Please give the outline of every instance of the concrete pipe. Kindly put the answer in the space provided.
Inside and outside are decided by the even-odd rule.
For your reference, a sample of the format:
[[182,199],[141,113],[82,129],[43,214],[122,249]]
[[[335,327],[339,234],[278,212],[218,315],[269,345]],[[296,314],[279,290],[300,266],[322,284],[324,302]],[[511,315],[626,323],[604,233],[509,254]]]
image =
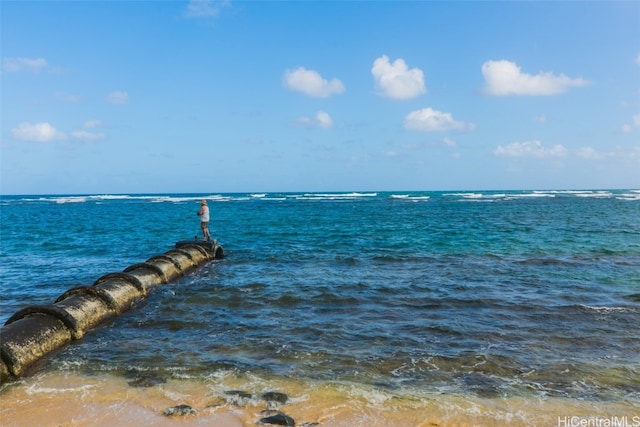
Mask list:
[[123,272],[106,274],[94,282],[93,286],[83,286],[70,289],[61,295],[53,304],[27,307],[14,314],[0,330],[0,383],[21,377],[34,370],[44,358],[74,341],[82,338],[86,332],[108,319],[130,309],[134,302],[146,296],[150,288],[173,281],[200,267],[210,260],[223,258],[224,254],[222,247],[215,242],[188,240],[176,243],[176,247],[162,255],[155,256],[142,263],[135,264],[126,268]]
[[[71,343],[72,337],[70,330],[65,324],[56,317],[49,315],[35,313],[2,327],[2,341],[0,353],[3,362],[7,367],[7,373],[16,378],[25,375],[29,367],[33,366],[36,362],[54,351]],[[5,377],[2,382],[9,379]]]

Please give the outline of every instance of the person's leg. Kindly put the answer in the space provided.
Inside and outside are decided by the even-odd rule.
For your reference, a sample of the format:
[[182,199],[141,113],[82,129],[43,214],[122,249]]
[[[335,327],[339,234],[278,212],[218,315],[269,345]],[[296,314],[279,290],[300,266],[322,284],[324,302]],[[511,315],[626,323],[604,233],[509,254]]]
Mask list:
[[208,227],[208,222],[201,222],[201,226],[203,234],[203,239],[205,240],[209,240],[210,238]]

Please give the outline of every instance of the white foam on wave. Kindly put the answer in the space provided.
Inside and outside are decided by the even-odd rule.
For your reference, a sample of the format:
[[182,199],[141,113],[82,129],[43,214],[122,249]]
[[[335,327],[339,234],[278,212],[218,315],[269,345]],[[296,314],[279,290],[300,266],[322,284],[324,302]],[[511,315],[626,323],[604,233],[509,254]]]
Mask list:
[[620,200],[633,201],[640,201],[640,190],[633,190],[627,193],[622,193],[616,196],[616,199]]
[[558,196],[573,196],[583,198],[607,198],[615,196],[611,191],[605,190],[537,190],[532,193],[537,195],[553,197]]
[[[169,202],[172,203],[198,202],[201,200],[206,200],[209,202],[224,202],[228,201],[235,200],[232,196],[214,195],[209,195],[205,196],[199,195],[195,195],[193,196],[141,196],[140,199],[147,199],[155,203]],[[248,200],[250,197],[244,197],[243,200]]]
[[[104,201],[116,201],[120,200],[129,201],[148,201],[154,203],[161,203],[165,202],[172,203],[179,203],[197,201],[204,199],[211,201],[226,201],[234,199],[232,196],[214,195],[209,195],[205,196],[199,195],[177,196],[171,195],[124,195],[102,194],[100,195],[72,195],[50,196],[44,196],[36,198],[23,198],[18,201],[23,202],[49,202],[58,204],[96,202],[97,203]],[[249,200],[248,196],[236,199]]]
[[[249,195],[250,197],[248,200],[272,201],[282,201],[287,200],[287,197],[283,196],[271,196],[266,193],[253,193]],[[232,200],[240,200],[244,199],[241,197],[237,197],[239,198],[235,198]]]
[[[219,195],[211,194],[213,195],[200,196],[202,195],[194,196],[155,196],[155,201],[162,202],[162,201],[178,203],[189,202],[198,202],[201,200],[206,200],[209,202],[228,201],[232,200],[232,196],[227,196]],[[245,200],[249,198],[246,196]]]
[[31,396],[43,394],[63,394],[71,392],[80,392],[83,394],[97,388],[100,384],[85,384],[79,383],[78,385],[74,386],[70,384],[66,387],[57,385],[55,386],[46,386],[47,375],[42,377],[42,381],[38,380],[26,386],[26,393]]
[[455,197],[460,197],[459,201],[467,201],[490,202],[505,199],[508,195],[505,193],[487,193],[489,194],[474,192],[464,192],[460,193],[446,193],[442,196]]
[[445,196],[460,197],[467,198],[482,198],[484,194],[480,193],[466,193],[463,192],[459,193],[446,193],[442,195]]
[[609,198],[613,196],[613,193],[612,193],[608,191],[591,191],[593,192],[589,192],[577,193],[575,195],[576,197],[591,198]]
[[132,200],[137,198],[142,199],[150,196],[139,196],[123,195],[103,194],[98,195],[89,195],[67,196],[62,196],[42,197],[37,200],[40,201],[49,201],[60,204],[69,203],[75,203],[96,202],[116,200]]
[[586,192],[590,192],[590,190],[535,190],[534,193],[551,194],[566,194],[570,195],[577,194],[581,194]]
[[[58,204],[75,203],[83,203],[87,201],[87,197],[77,196],[74,196],[70,197],[59,197],[51,199],[51,201]],[[48,200],[46,199],[40,199],[43,200]]]
[[535,191],[531,192],[533,193],[514,194],[510,194],[509,197],[520,198],[555,198],[557,193],[553,192]]
[[[47,202],[59,204],[84,203],[90,202],[97,203],[109,201],[148,201],[152,203],[179,203],[198,202],[203,199],[213,202],[222,202],[256,200],[265,201],[306,200],[354,200],[378,197],[378,192],[346,192],[342,193],[308,192],[306,193],[275,194],[263,193],[229,194],[216,194],[204,195],[188,194],[184,195],[176,194],[132,194],[60,195],[25,197],[11,201],[3,200],[3,203],[26,202]],[[543,190],[500,192],[459,192],[443,193],[441,197],[450,198],[458,198],[457,201],[478,202],[507,201],[527,198],[544,198],[567,197],[603,199],[607,198],[629,201],[640,201],[640,189],[614,191],[610,190]],[[431,200],[432,196],[408,192],[406,193],[391,193],[389,199],[415,202]]]
[[81,195],[77,196],[60,196],[40,197],[36,199],[23,199],[20,201],[31,202],[52,202],[57,204],[78,203],[84,203],[90,201],[95,201],[97,202],[107,200],[114,200],[128,198],[130,197],[128,196],[106,195]]
[[392,395],[383,390],[378,389],[352,385],[348,391],[349,396],[353,398],[360,398],[366,400],[369,404],[376,405],[380,405],[392,399],[393,397]]
[[363,198],[372,197],[376,197],[378,193],[366,193],[353,192],[349,193],[305,193],[294,197],[298,200],[345,200]]
[[578,305],[584,310],[603,314],[614,313],[632,313],[636,311],[635,309],[628,307],[620,307],[598,306],[591,306],[583,304]]
[[525,198],[554,198],[560,196],[571,196],[579,198],[593,198],[598,199],[617,198],[623,200],[640,200],[640,190],[628,190],[623,193],[618,193],[608,190],[533,190],[529,192],[486,193],[478,192],[466,192],[444,193],[442,197],[459,197],[461,201],[481,201],[510,200]]
[[407,194],[394,194],[390,195],[390,199],[402,200],[415,201],[413,202],[422,201],[426,201],[430,199],[430,196],[423,195],[421,196],[415,195],[415,196]]

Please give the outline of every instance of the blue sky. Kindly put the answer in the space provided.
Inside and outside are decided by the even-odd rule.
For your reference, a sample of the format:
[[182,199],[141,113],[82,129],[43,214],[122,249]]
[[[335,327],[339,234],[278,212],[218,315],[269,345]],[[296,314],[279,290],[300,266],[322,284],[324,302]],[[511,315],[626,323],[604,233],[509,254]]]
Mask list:
[[1,194],[6,194],[333,191],[640,188],[640,1],[604,2],[262,1],[1,1]]

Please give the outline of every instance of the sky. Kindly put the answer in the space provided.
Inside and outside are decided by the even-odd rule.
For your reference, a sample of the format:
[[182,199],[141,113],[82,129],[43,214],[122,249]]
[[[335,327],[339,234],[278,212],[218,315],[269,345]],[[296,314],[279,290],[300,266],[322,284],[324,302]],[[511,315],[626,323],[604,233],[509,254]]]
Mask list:
[[1,69],[0,74],[0,194],[91,194],[346,191],[523,190],[562,189],[640,189],[640,1],[314,1],[114,0],[108,1],[0,0]]

